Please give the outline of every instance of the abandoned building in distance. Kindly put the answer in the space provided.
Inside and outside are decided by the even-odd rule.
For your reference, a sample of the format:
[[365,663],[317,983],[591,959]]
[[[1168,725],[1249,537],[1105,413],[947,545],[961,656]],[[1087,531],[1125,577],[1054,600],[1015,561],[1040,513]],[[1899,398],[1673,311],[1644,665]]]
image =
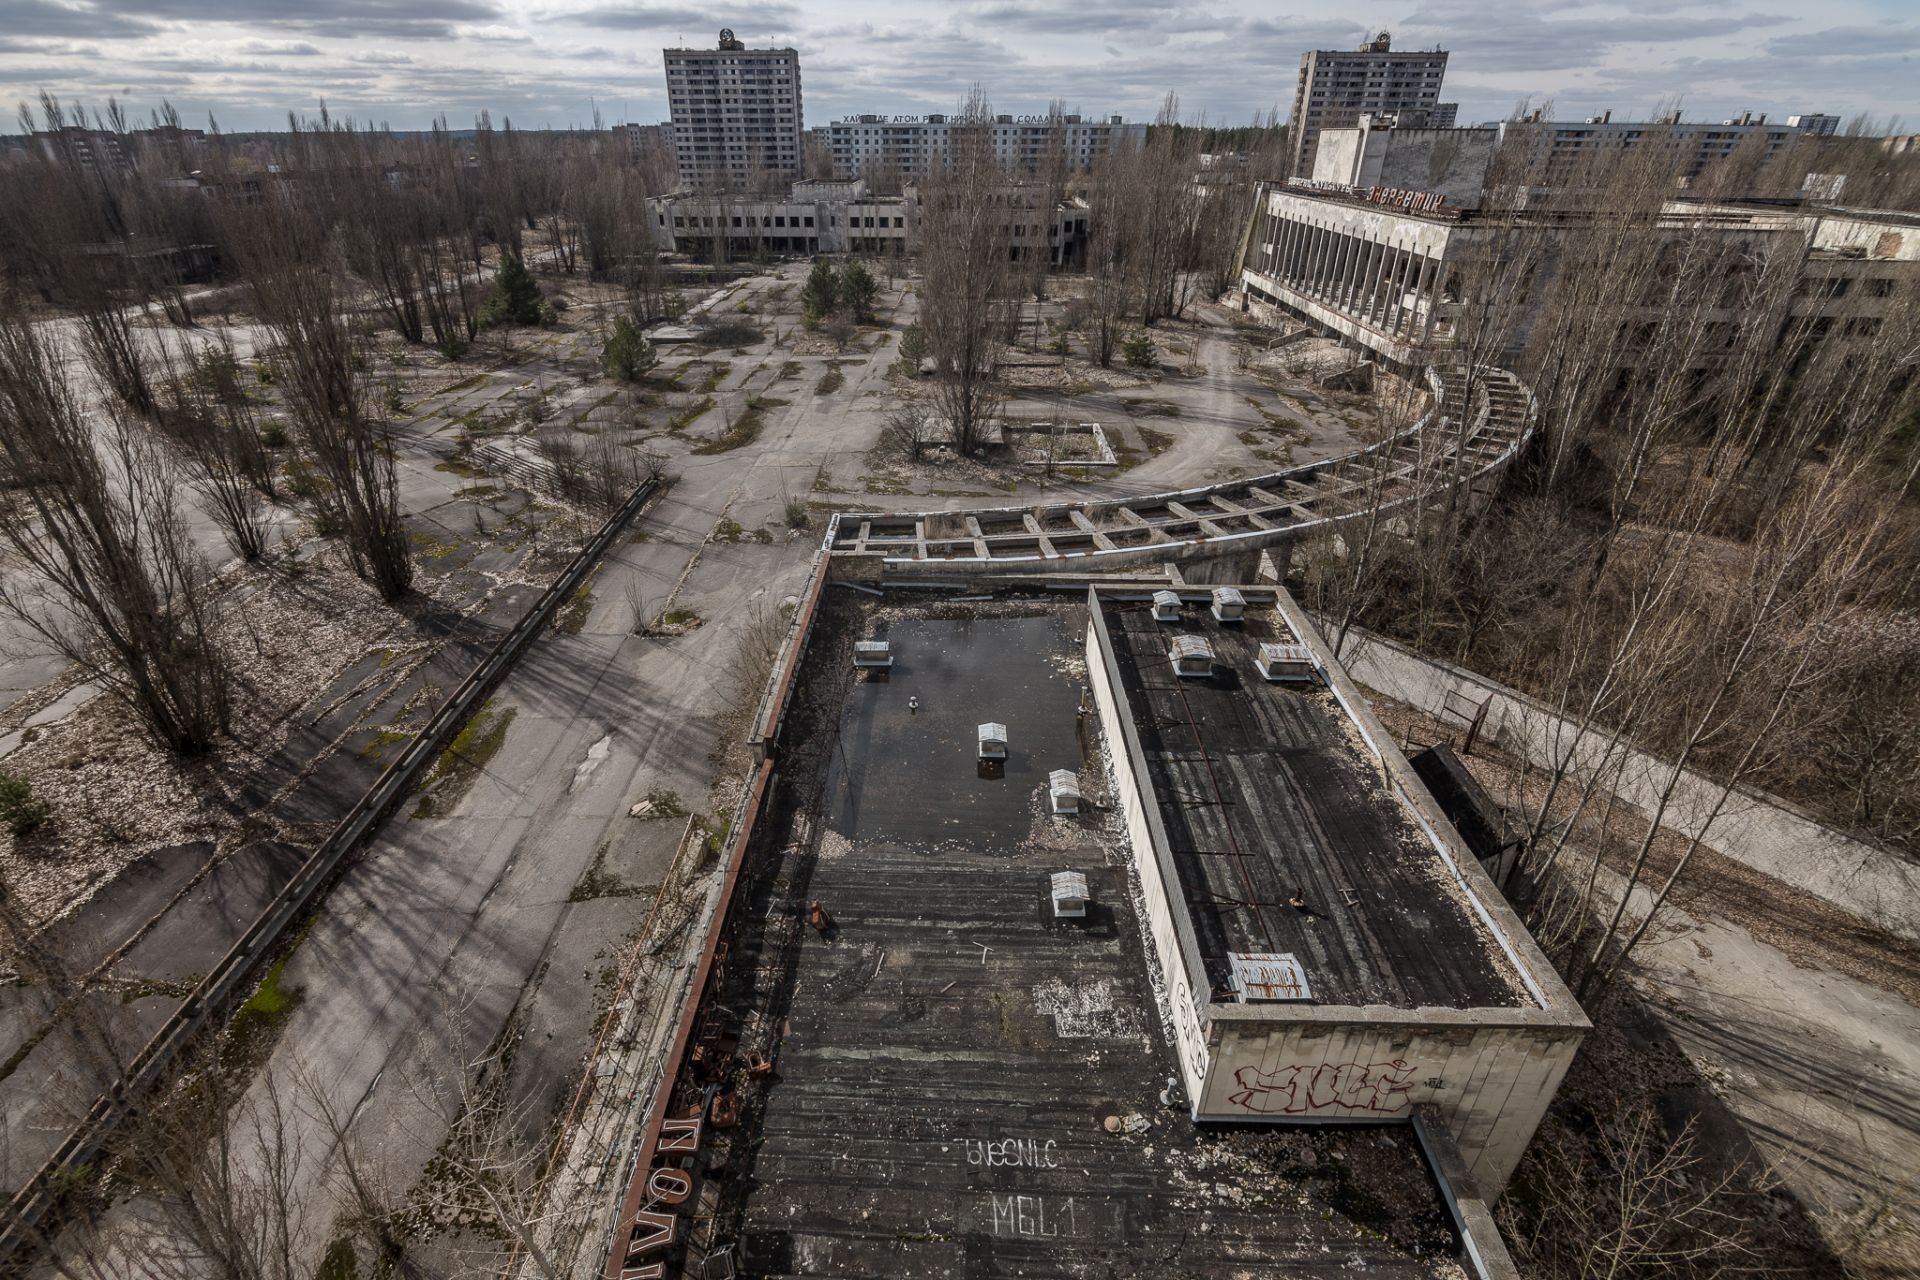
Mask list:
[[[690,190],[649,198],[647,223],[657,246],[663,251],[710,259],[720,250],[730,259],[747,260],[759,255],[846,253],[901,258],[920,249],[921,197],[916,187],[894,196],[871,194],[865,179],[793,182],[786,197],[707,193]],[[1050,266],[1071,268],[1084,265],[1091,211],[1086,201],[1076,198],[1057,200],[1045,184],[1009,183],[996,193],[995,202],[1007,212],[1006,234],[1010,258],[1021,262],[1044,252]]]
[[[1264,319],[1289,319],[1347,340],[1400,367],[1419,367],[1471,342],[1472,317],[1486,313],[1497,264],[1517,257],[1521,243],[1536,245],[1537,266],[1524,284],[1501,284],[1501,307],[1518,309],[1503,331],[1501,358],[1513,356],[1531,331],[1530,314],[1550,297],[1560,251],[1582,236],[1603,234],[1606,220],[1573,203],[1535,213],[1462,207],[1442,191],[1294,180],[1261,188],[1240,275],[1242,308]],[[1851,336],[1869,336],[1888,313],[1920,289],[1920,216],[1898,212],[1854,210],[1817,201],[1700,200],[1678,197],[1666,201],[1661,222],[1676,235],[1704,235],[1758,258],[1780,249],[1797,255],[1792,314],[1809,318],[1818,333],[1835,328]],[[1356,166],[1365,162],[1368,129],[1328,145]],[[1432,155],[1431,146],[1413,148],[1416,156]]]
[[729,890],[618,1219],[608,1276],[811,1275],[863,1280],[905,1277],[1140,1274],[1143,1258],[1176,1259],[1184,1276],[1510,1276],[1488,1207],[1504,1186],[1588,1028],[1586,1019],[1357,695],[1308,620],[1273,583],[1191,587],[1168,575],[1007,585],[961,600],[937,589],[872,587],[880,557],[830,554],[760,714],[764,794],[728,856]]

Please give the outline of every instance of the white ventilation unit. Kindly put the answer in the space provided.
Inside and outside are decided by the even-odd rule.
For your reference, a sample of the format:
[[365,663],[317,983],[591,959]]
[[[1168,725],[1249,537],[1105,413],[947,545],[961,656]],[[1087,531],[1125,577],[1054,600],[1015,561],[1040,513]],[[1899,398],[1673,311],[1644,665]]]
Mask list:
[[1170,645],[1170,657],[1177,676],[1192,678],[1207,678],[1212,675],[1214,660],[1213,650],[1206,639],[1192,635],[1175,636]]
[[1270,682],[1292,682],[1313,683],[1319,680],[1319,672],[1311,651],[1307,646],[1298,644],[1261,643],[1256,658],[1256,665],[1261,677]]
[[1081,798],[1077,775],[1073,770],[1057,769],[1050,772],[1048,785],[1050,810],[1054,815],[1069,815],[1079,813]]
[[853,648],[853,665],[857,668],[890,668],[894,661],[890,647],[890,642],[881,640],[855,641]]
[[1085,918],[1090,897],[1085,874],[1075,871],[1064,871],[1051,874],[1051,901],[1054,918]]
[[1244,597],[1238,589],[1231,587],[1215,587],[1211,593],[1212,600],[1211,613],[1215,620],[1222,623],[1236,623],[1242,621],[1245,605]]
[[1160,590],[1153,593],[1152,600],[1152,613],[1155,620],[1165,622],[1178,622],[1181,617],[1181,600],[1176,592],[1169,590]]
[[1241,1002],[1304,1002],[1312,999],[1309,983],[1302,967],[1292,953],[1230,953],[1231,983],[1236,999]]
[[977,730],[978,756],[980,760],[1005,761],[1008,757],[1008,737],[1006,725],[995,722],[987,722],[979,725]]

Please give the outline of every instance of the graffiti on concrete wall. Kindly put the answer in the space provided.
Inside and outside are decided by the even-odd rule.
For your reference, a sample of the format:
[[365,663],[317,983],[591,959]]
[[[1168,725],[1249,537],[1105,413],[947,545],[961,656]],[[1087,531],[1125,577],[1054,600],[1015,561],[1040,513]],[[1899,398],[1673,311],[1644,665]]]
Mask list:
[[1261,1114],[1300,1115],[1323,1111],[1355,1111],[1389,1115],[1405,1111],[1415,1068],[1402,1059],[1383,1062],[1291,1065],[1268,1072],[1252,1066],[1240,1067],[1233,1076],[1240,1088],[1229,1096],[1229,1101],[1245,1110]]

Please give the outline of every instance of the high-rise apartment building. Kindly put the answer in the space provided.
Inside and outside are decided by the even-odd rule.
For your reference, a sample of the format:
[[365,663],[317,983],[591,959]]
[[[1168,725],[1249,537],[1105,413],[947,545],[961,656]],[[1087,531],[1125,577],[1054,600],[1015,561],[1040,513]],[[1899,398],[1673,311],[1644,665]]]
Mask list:
[[1353,126],[1362,113],[1394,113],[1405,126],[1423,127],[1452,122],[1458,105],[1437,101],[1449,53],[1443,50],[1400,52],[1392,51],[1389,33],[1383,32],[1356,51],[1315,50],[1302,56],[1290,123],[1291,173],[1296,176],[1311,176],[1320,129]]
[[678,178],[682,185],[750,189],[786,183],[800,176],[803,163],[801,78],[795,49],[748,49],[729,29],[721,30],[717,49],[663,49]]
[[[1120,117],[1087,118],[1077,113],[1055,117],[998,115],[985,125],[997,161],[1011,170],[1031,176],[1045,174],[1057,158],[1071,171],[1086,171],[1117,146],[1143,144],[1146,133],[1145,123],[1127,123]],[[952,131],[965,127],[955,118],[947,115],[895,116],[864,114],[833,122],[824,132],[837,175],[849,178],[864,175],[880,167],[892,167],[908,180],[924,177],[946,165]]]

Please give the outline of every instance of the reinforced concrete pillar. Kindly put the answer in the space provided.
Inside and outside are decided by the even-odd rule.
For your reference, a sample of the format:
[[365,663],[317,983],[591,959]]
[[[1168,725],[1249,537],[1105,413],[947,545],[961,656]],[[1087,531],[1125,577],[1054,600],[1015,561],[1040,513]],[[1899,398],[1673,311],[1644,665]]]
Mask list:
[[1433,258],[1421,253],[1415,260],[1411,277],[1410,290],[1414,296],[1414,305],[1405,308],[1399,328],[1400,335],[1404,338],[1411,338],[1421,319],[1420,303],[1424,301],[1431,279],[1433,268]]
[[1376,322],[1384,291],[1384,285],[1390,269],[1393,250],[1390,245],[1382,243],[1377,248],[1365,297],[1364,319],[1370,325]]

